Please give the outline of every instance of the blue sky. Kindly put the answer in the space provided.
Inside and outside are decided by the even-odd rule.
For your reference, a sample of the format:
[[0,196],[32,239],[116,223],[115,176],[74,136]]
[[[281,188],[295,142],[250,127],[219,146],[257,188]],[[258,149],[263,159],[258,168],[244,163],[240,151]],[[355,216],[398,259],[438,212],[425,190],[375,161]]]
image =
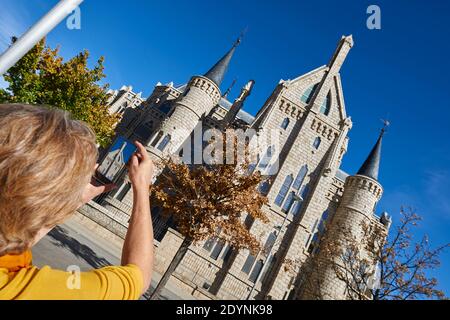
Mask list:
[[[239,88],[250,79],[257,81],[255,87],[244,108],[254,115],[270,94],[280,79],[291,79],[327,63],[340,37],[344,34],[353,34],[355,43],[341,71],[347,111],[352,117],[354,125],[350,133],[349,151],[344,158],[343,169],[350,173],[356,172],[375,141],[381,125],[380,118],[388,117],[392,124],[384,140],[380,179],[386,192],[378,207],[378,212],[386,210],[397,219],[400,205],[413,206],[424,219],[417,234],[429,234],[432,244],[438,245],[449,241],[450,219],[450,139],[450,95],[448,75],[450,71],[448,60],[450,53],[449,1],[421,1],[417,0],[377,1],[256,1],[193,1],[118,1],[85,0],[81,8],[81,30],[68,30],[63,22],[47,37],[50,45],[61,45],[61,53],[68,58],[86,47],[94,58],[104,55],[108,83],[115,89],[129,83],[147,97],[158,81],[179,84],[186,82],[192,75],[205,73],[231,45],[243,28],[249,28],[242,44],[238,49],[223,85],[223,89],[237,76],[238,82],[230,98],[238,94]],[[58,1],[40,0],[0,0],[0,51],[5,48],[9,35],[22,33]],[[371,3],[381,7],[381,30],[366,29],[366,9]],[[450,252],[443,256],[443,264],[437,275],[444,290],[450,295]]]

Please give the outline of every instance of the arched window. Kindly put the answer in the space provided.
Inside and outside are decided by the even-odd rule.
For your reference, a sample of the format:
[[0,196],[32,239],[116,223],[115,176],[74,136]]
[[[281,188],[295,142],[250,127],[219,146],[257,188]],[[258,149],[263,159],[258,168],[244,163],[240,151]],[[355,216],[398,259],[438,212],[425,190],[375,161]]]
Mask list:
[[265,243],[263,253],[267,255],[272,248],[275,243],[276,239],[276,235],[275,232],[271,232],[268,237]]
[[161,151],[165,151],[164,150],[170,141],[171,137],[170,134],[167,134],[163,139],[159,145],[158,145],[157,149]]
[[209,252],[213,247],[216,243],[217,238],[213,237],[210,238],[206,241],[205,242],[203,246],[203,248]]
[[251,274],[250,273],[249,280],[253,283],[255,283],[258,277],[260,272],[261,272],[263,265],[263,260],[259,259],[256,263]]
[[273,146],[269,146],[266,151],[266,152],[263,157],[259,163],[258,167],[262,169],[262,170],[266,169],[270,162],[273,155],[275,151],[275,147]]
[[299,213],[302,206],[302,200],[296,200],[294,203],[293,207],[291,211],[293,216],[295,216]]
[[308,194],[309,190],[309,185],[306,185],[301,189],[300,194],[300,199],[296,200],[295,201],[293,207],[291,211],[294,216],[300,213],[301,209],[302,209],[302,205]]
[[331,107],[331,100],[330,93],[328,93],[328,94],[324,100],[322,104],[320,109],[320,113],[324,114],[325,115],[329,115],[329,114]]
[[310,101],[314,93],[316,88],[317,88],[318,84],[315,84],[307,89],[303,94],[301,98],[301,101],[306,104],[308,104]]
[[285,130],[286,130],[289,125],[290,121],[289,118],[285,118],[281,124],[281,128]]
[[260,193],[265,195],[266,194],[269,192],[270,186],[270,181],[268,179],[264,180],[264,181],[260,183],[259,188]]
[[301,186],[305,178],[308,171],[308,167],[307,165],[303,165],[300,169],[296,178],[293,184],[293,188],[296,190],[298,190]]
[[265,263],[263,264],[265,265],[263,273],[260,278],[259,281],[261,283],[265,283],[266,277],[268,273],[268,271],[271,267],[274,260],[274,255],[269,255],[271,256],[267,258]]
[[249,165],[248,172],[251,173],[256,169],[257,163],[252,163]]
[[309,186],[308,184],[304,186],[301,191],[301,197],[304,201],[305,200],[309,192]]
[[316,137],[313,143],[314,150],[315,149],[317,150],[319,147],[321,143],[321,139],[320,137]]
[[247,274],[249,274],[254,263],[256,259],[256,257],[250,253],[249,254],[241,270],[243,272]]
[[210,257],[215,260],[217,260],[225,245],[225,241],[221,240],[218,241],[218,242],[211,253]]
[[[319,242],[321,235],[324,233],[327,219],[328,219],[329,215],[328,209],[323,212],[323,213],[319,221],[317,221],[313,229],[314,235],[310,243],[307,251],[310,253],[314,252]],[[315,230],[317,225],[318,225],[317,230]]]
[[286,196],[293,181],[293,176],[291,175],[287,175],[283,183],[275,200],[275,204],[281,207],[282,204]]
[[163,132],[161,131],[159,131],[157,135],[154,139],[152,143],[151,144],[152,147],[155,147],[159,141],[162,137],[163,136]]
[[319,239],[319,235],[318,232],[316,232],[313,237],[308,247],[307,252],[311,254],[314,250]]
[[288,213],[290,210],[294,202],[295,198],[295,194],[294,192],[290,192],[283,206],[282,211],[286,213]]
[[324,211],[321,217],[320,222],[318,227],[318,231],[322,234],[325,228],[326,222],[328,218],[329,214],[328,209]]
[[[275,232],[269,233],[269,235],[264,246],[264,248],[261,252],[260,258],[256,262],[256,257],[250,253],[249,254],[241,270],[243,272],[249,275],[249,280],[254,283],[255,283],[258,278],[261,271],[265,264],[271,265],[273,259],[273,255],[266,257],[273,246],[276,240],[276,236]],[[262,276],[259,280],[260,282],[264,278],[266,271],[267,273],[268,268],[266,267]],[[266,262],[264,264],[264,257]]]
[[229,245],[222,251],[222,255],[221,257],[225,262],[228,261],[231,256],[231,255],[233,251],[231,250],[231,246]]

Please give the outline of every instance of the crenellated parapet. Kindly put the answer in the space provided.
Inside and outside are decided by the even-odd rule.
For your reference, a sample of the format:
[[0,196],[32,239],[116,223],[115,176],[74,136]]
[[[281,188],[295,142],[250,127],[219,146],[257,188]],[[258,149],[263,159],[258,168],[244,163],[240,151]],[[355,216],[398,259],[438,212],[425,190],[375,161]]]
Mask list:
[[216,84],[211,80],[203,76],[193,76],[188,84],[188,88],[192,88],[193,87],[198,88],[203,91],[210,97],[212,102],[214,106],[218,103],[221,97],[221,93],[220,90]]
[[331,141],[335,139],[339,136],[339,132],[328,124],[318,118],[316,118],[312,120],[311,125],[311,129],[315,131],[323,137]]
[[299,120],[302,118],[305,113],[306,110],[304,108],[297,105],[284,98],[280,99],[279,106],[279,110],[283,112],[287,115],[294,119]]
[[370,193],[375,196],[377,201],[381,198],[383,191],[383,189],[381,185],[375,180],[365,176],[361,175],[355,175],[353,176],[349,176],[346,180],[345,184],[345,188],[360,189],[368,191]]

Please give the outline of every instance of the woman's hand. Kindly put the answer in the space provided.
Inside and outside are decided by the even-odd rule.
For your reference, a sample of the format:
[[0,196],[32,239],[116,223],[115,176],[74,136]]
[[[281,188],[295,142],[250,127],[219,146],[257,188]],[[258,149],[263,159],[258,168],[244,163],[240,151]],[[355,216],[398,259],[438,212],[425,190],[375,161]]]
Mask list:
[[109,184],[96,186],[91,181],[85,188],[83,192],[82,198],[82,202],[81,206],[87,203],[96,197],[103,193],[109,192],[117,187],[115,184]]
[[[92,177],[91,181],[85,188],[82,195],[82,202],[80,206],[85,204],[101,194],[104,193],[108,192],[118,187],[113,183],[104,185],[98,185],[98,182],[93,178]],[[99,164],[95,164],[94,172],[98,168]]]
[[135,140],[135,143],[137,150],[132,156],[129,161],[129,167],[128,174],[133,187],[133,188],[138,189],[144,188],[144,189],[148,190],[154,174],[154,165],[147,152],[145,148],[142,144]]
[[150,284],[153,267],[154,245],[152,222],[150,207],[149,186],[154,174],[154,166],[144,146],[140,142],[135,142],[137,149],[128,162],[128,175],[133,187],[133,206],[123,247],[121,263],[124,265],[132,264],[137,266],[141,270],[144,280],[142,294],[146,291]]

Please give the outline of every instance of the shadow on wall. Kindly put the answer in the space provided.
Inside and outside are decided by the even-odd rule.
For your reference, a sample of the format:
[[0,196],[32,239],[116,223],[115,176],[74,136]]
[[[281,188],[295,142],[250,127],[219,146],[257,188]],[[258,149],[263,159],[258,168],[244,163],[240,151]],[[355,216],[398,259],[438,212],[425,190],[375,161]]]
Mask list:
[[58,226],[51,230],[48,235],[55,241],[50,241],[56,246],[68,249],[71,253],[80,258],[84,260],[91,266],[94,268],[99,268],[112,265],[109,261],[103,258],[98,256],[92,249],[73,238],[68,235],[67,231],[62,228]]

